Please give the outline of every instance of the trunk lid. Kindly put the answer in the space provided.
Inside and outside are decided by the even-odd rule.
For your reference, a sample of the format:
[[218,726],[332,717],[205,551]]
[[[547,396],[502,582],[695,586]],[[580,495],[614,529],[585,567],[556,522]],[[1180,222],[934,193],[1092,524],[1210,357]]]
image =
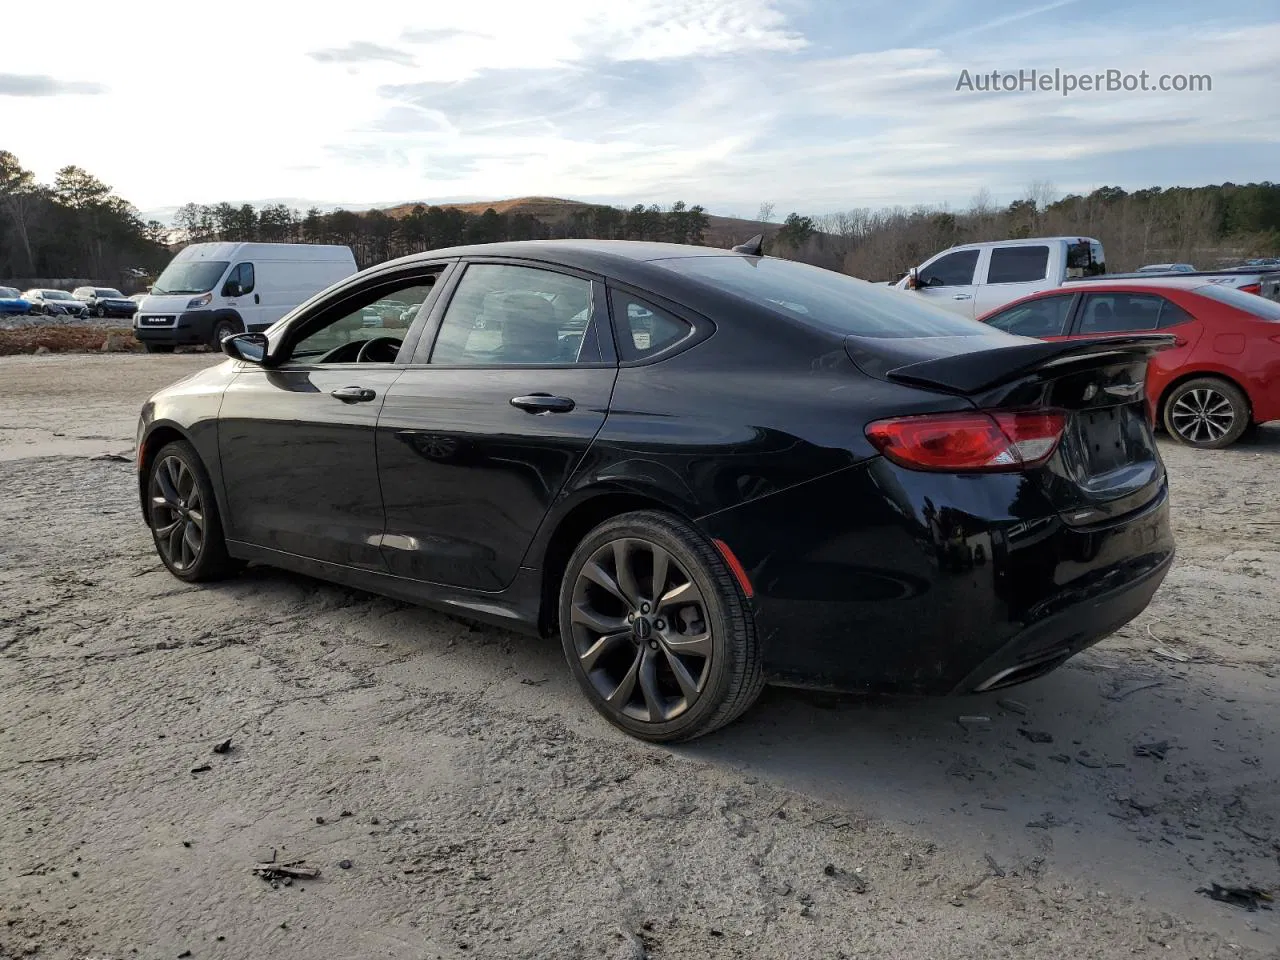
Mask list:
[[845,338],[846,351],[861,372],[878,379],[963,398],[980,410],[1063,410],[1068,420],[1057,450],[1047,464],[1024,471],[1068,524],[1085,525],[1102,522],[1140,508],[1157,494],[1164,482],[1164,470],[1147,415],[1145,383],[1147,361],[1154,353],[1174,345],[1173,335],[1110,336],[1050,342],[993,334],[939,338]]

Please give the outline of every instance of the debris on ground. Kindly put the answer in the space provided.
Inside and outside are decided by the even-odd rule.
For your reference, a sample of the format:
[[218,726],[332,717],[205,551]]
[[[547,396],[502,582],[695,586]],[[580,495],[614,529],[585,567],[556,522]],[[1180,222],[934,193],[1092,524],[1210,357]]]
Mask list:
[[1005,698],[997,701],[997,705],[1010,712],[1021,715],[1025,715],[1029,712],[1029,708],[1024,704],[1016,700]]
[[1224,887],[1212,882],[1209,888],[1197,888],[1197,893],[1201,893],[1213,900],[1244,908],[1250,912],[1255,912],[1260,908],[1270,910],[1275,899],[1270,891],[1252,886],[1245,887],[1233,886]]
[[1120,701],[1137,692],[1163,685],[1163,681],[1157,680],[1147,680],[1118,684],[1106,695],[1107,699],[1114,701]]
[[957,718],[957,722],[963,729],[981,728],[990,726],[991,720],[989,716],[981,715],[962,715]]
[[1002,868],[991,854],[988,853],[984,855],[992,875],[997,878],[1004,878],[1006,874],[1005,870]]
[[193,768],[189,771],[193,774],[197,774],[211,771],[213,769],[211,765],[204,764]]
[[1192,658],[1188,656],[1174,651],[1161,645],[1150,648],[1150,652],[1163,659],[1179,663],[1186,663],[1191,662]]
[[1053,735],[1047,731],[1033,730],[1025,728],[1019,728],[1017,733],[1033,743],[1052,743],[1054,740]]
[[94,461],[106,461],[131,463],[133,459],[125,455],[113,453],[105,453],[88,458]]
[[217,744],[213,748],[213,752],[216,754],[228,754],[232,749],[232,739],[228,738],[228,739]]
[[353,866],[353,862],[349,859],[344,859],[339,861],[337,865],[340,869],[347,870],[351,869]]
[[1158,760],[1164,760],[1170,747],[1169,741],[1160,741],[1150,743],[1136,744],[1133,748],[1133,755],[1136,757],[1149,757]]
[[269,882],[275,887],[282,885],[289,886],[294,879],[314,879],[320,875],[320,868],[306,865],[304,858],[292,861],[282,862],[273,861],[257,863],[253,868],[254,874]]

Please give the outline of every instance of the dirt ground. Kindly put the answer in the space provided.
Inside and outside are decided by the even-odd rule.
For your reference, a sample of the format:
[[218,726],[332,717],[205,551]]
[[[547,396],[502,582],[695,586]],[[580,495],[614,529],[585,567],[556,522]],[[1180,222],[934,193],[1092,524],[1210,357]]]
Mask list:
[[[645,746],[612,731],[579,697],[554,642],[536,641],[265,568],[213,587],[190,588],[163,572],[137,510],[130,456],[138,407],[151,390],[219,359],[215,356],[49,355],[0,359],[0,923],[0,957],[77,958],[818,958],[1277,957],[1280,911],[1247,912],[1196,893],[1211,882],[1280,888],[1280,428],[1225,452],[1197,452],[1163,442],[1174,490],[1180,559],[1149,611],[1127,629],[1048,677],[1000,695],[927,701],[838,698],[774,690],[734,726],[678,750]],[[320,867],[320,877],[273,886],[251,870],[270,854]]]

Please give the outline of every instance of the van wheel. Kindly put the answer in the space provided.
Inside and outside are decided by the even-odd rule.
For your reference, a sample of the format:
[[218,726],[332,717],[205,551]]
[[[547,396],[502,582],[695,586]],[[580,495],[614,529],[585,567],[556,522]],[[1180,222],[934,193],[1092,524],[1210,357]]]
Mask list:
[[175,347],[171,344],[164,344],[144,342],[144,348],[147,354],[170,354],[174,352]]
[[1240,389],[1228,381],[1215,377],[1200,377],[1182,383],[1169,395],[1165,403],[1163,419],[1167,430],[1173,438],[1184,444],[1203,449],[1221,449],[1237,441],[1249,427],[1251,415],[1247,398]]
[[216,349],[221,349],[222,340],[226,337],[242,332],[239,324],[234,321],[226,319],[223,319],[216,322],[212,332],[210,346]]

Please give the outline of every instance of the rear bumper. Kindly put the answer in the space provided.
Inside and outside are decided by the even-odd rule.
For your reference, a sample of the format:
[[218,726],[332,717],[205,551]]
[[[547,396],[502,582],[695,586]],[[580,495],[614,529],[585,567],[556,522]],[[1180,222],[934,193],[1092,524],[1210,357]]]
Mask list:
[[768,679],[775,683],[835,690],[949,694],[991,689],[1035,678],[1118,629],[1145,609],[1174,560],[1165,482],[1142,508],[1117,519],[1086,528],[1072,528],[1021,487],[1017,474],[962,477],[904,471],[878,458],[865,464],[702,519],[703,530],[728,544],[745,567],[755,592],[754,604]]
[[185,312],[177,316],[173,325],[165,326],[143,326],[136,319],[133,330],[135,338],[142,342],[165,343],[180,345],[206,344],[211,339],[215,316],[214,311],[204,310]]

